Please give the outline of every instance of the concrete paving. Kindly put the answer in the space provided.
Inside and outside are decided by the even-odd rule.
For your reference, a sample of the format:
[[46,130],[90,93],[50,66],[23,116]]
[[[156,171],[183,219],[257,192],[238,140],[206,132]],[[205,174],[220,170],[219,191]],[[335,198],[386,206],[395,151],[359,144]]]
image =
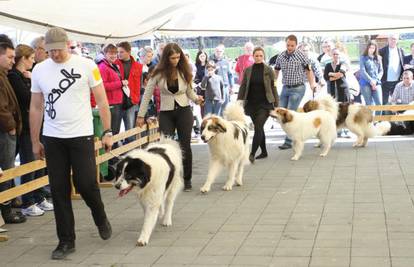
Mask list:
[[209,194],[201,194],[198,190],[205,179],[208,167],[208,147],[203,144],[193,144],[194,163],[193,180],[194,191],[179,194],[174,210],[173,226],[168,228],[157,225],[147,247],[134,246],[143,222],[143,212],[134,194],[130,193],[125,198],[117,198],[117,191],[111,188],[102,188],[103,200],[113,228],[113,237],[106,241],[100,240],[88,209],[83,201],[73,201],[76,219],[76,252],[63,261],[50,261],[50,254],[57,244],[53,214],[49,212],[42,217],[30,218],[25,224],[4,226],[9,230],[10,241],[0,243],[0,266],[169,266],[231,266],[346,267],[405,267],[414,266],[414,146],[413,137],[387,137],[373,139],[366,148],[352,149],[352,139],[339,139],[327,157],[321,158],[312,141],[306,145],[302,159],[296,162],[290,161],[292,150],[279,151],[276,146],[282,142],[283,134],[278,130],[269,130],[268,143],[269,157],[246,167],[243,186],[234,188],[230,193],[222,191],[225,173],[220,176]]

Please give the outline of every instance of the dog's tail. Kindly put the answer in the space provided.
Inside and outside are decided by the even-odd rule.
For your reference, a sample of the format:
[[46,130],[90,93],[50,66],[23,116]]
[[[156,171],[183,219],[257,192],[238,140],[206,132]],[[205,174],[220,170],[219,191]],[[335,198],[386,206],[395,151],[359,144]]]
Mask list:
[[370,138],[377,136],[382,136],[387,134],[391,130],[391,126],[390,122],[386,121],[383,121],[375,124],[373,123],[372,122],[368,124],[368,126],[365,131],[365,135]]
[[227,120],[232,121],[236,121],[245,122],[245,116],[244,109],[239,103],[235,102],[234,103],[230,103],[225,109],[223,113],[224,118]]
[[369,124],[368,133],[368,137],[381,136],[385,135],[390,132],[391,128],[391,123],[387,121],[382,121],[375,124],[375,125],[372,123]]
[[161,135],[160,140],[158,143],[161,144],[167,144],[173,147],[177,150],[175,151],[180,151],[180,155],[176,155],[182,157],[181,147],[180,147],[179,143],[170,137],[163,135]]
[[336,121],[338,114],[338,105],[334,98],[331,95],[327,94],[318,99],[319,102],[321,106],[320,108],[329,112],[334,118]]

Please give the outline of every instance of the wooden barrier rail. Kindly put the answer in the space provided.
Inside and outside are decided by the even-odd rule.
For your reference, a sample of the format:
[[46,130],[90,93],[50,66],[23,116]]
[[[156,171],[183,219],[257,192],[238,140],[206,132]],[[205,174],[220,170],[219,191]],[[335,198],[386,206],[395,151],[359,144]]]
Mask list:
[[[98,151],[102,148],[102,143],[98,140],[95,141],[96,163],[98,165],[114,157],[112,154],[119,155],[150,142],[152,142],[159,139],[158,122],[153,120],[148,122],[148,124],[141,128],[134,128],[118,134],[113,137],[114,142],[116,142],[132,136],[137,136],[136,140],[112,150],[112,153],[106,153],[99,155]],[[30,192],[49,184],[48,176],[45,176],[38,178],[24,184],[19,185],[8,190],[0,192],[0,203],[5,202],[29,192]],[[0,179],[0,183],[8,181],[20,176],[45,168],[46,165],[44,160],[38,160],[22,165],[21,165],[11,169],[5,170],[3,175]],[[100,187],[112,186],[112,183],[103,183],[100,181],[99,170],[99,166],[97,169],[97,180]],[[140,136],[147,131],[147,133],[144,137]]]
[[[414,110],[414,105],[379,105],[377,106],[367,106],[370,110],[375,111],[399,111]],[[374,116],[374,121],[414,121],[414,115],[394,114],[392,115],[378,115]]]

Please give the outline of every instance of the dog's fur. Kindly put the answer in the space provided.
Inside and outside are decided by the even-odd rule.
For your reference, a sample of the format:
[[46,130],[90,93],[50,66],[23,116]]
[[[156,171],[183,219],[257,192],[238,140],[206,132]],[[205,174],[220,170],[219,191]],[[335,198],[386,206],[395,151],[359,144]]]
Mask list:
[[157,220],[158,214],[162,221],[162,226],[172,226],[172,210],[177,194],[183,189],[183,180],[182,175],[183,171],[182,158],[182,153],[178,143],[168,138],[162,137],[160,142],[151,144],[145,149],[137,149],[130,152],[117,164],[116,179],[114,186],[120,190],[121,197],[135,187],[141,204],[144,210],[144,221],[141,233],[137,241],[137,246],[143,246],[147,245],[152,232]]
[[329,112],[322,110],[317,110],[307,113],[301,113],[283,108],[276,108],[270,112],[270,116],[277,119],[283,129],[286,133],[293,141],[294,156],[290,160],[298,160],[302,153],[304,146],[306,140],[315,136],[318,137],[323,146],[323,150],[319,156],[326,156],[328,153],[336,138],[336,131],[335,120]]
[[242,178],[244,170],[244,166],[248,164],[249,146],[248,142],[249,138],[248,133],[248,127],[245,121],[244,108],[237,103],[233,103],[228,105],[224,112],[224,118],[214,115],[207,115],[203,120],[201,127],[201,137],[203,141],[208,143],[210,155],[210,162],[209,169],[206,181],[199,191],[205,193],[209,191],[213,182],[224,166],[229,170],[228,178],[222,190],[228,191],[232,190],[233,184],[240,186],[243,184]]
[[363,147],[367,145],[368,139],[378,135],[383,135],[386,133],[386,129],[381,124],[375,125],[373,123],[373,118],[372,111],[362,104],[340,103],[336,102],[329,94],[317,100],[311,100],[306,103],[303,108],[305,112],[316,110],[325,110],[331,113],[336,120],[337,130],[343,128],[347,128],[358,137],[353,146],[356,147]]

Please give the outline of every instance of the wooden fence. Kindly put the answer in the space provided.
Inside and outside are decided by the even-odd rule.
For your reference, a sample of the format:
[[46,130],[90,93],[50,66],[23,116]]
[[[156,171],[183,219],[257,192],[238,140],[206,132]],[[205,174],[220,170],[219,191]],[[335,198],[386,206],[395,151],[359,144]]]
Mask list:
[[[113,153],[106,153],[99,155],[99,151],[102,147],[101,143],[97,138],[95,142],[96,160],[97,165],[98,165],[114,157],[114,155],[119,155],[148,143],[158,140],[160,135],[159,133],[158,122],[154,120],[150,120],[147,125],[141,128],[134,128],[118,134],[113,137],[114,142],[119,141],[131,136],[137,136],[136,140],[121,146],[111,151]],[[5,202],[29,192],[30,192],[49,184],[48,176],[44,176],[23,184],[22,184],[0,193],[0,203]],[[45,168],[46,165],[44,160],[38,160],[21,165],[11,169],[5,170],[3,175],[0,179],[0,183],[8,181],[20,176]],[[107,187],[112,186],[112,183],[106,182],[101,182],[99,170],[97,166],[97,180],[100,187]],[[73,190],[71,191],[74,198],[78,197],[77,193]]]

